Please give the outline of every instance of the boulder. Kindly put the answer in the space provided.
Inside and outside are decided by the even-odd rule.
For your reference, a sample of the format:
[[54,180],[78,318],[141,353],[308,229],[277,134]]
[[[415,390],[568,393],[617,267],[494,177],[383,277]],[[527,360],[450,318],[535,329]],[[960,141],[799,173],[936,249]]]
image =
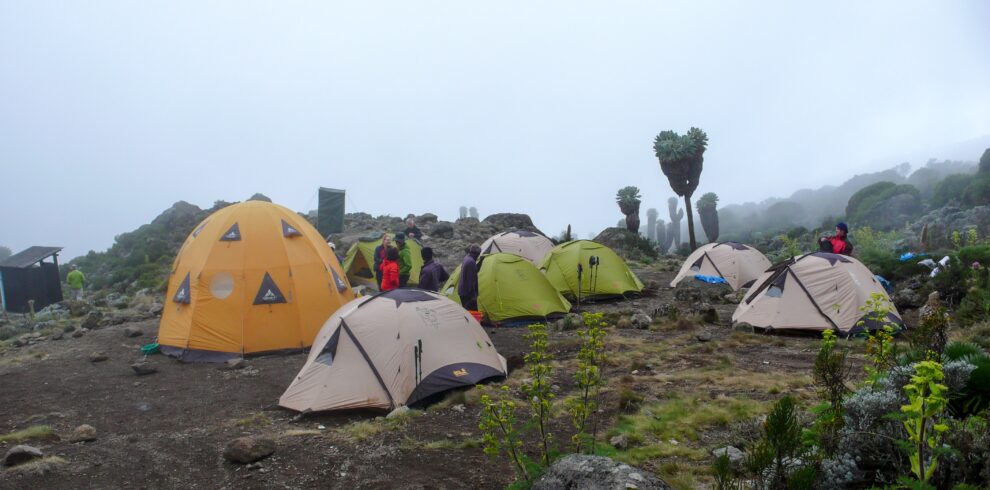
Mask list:
[[900,309],[905,309],[918,308],[925,304],[925,300],[918,290],[911,288],[903,288],[898,290],[891,296],[891,300],[896,307]]
[[532,487],[533,490],[579,489],[584,490],[612,490],[616,489],[665,490],[672,488],[649,471],[644,471],[602,456],[571,454],[556,461]]
[[43,452],[39,449],[35,447],[26,445],[18,445],[9,449],[6,453],[3,460],[4,466],[10,467],[19,465],[44,456]]
[[728,457],[731,465],[737,467],[742,464],[745,458],[745,454],[737,448],[732,446],[728,446],[719,448],[712,451],[712,455],[716,458],[720,457],[722,454],[726,454]]
[[611,438],[608,443],[617,449],[622,450],[626,450],[629,446],[629,442],[628,438],[625,434],[621,434]]
[[448,222],[443,221],[435,224],[430,232],[430,236],[436,238],[452,238],[454,235],[454,228],[452,224]]
[[426,224],[437,223],[438,219],[437,215],[430,213],[425,213],[425,214],[415,217],[416,224]]
[[403,416],[409,413],[410,409],[406,406],[401,406],[388,413],[386,416],[387,419],[390,419]]
[[228,443],[223,452],[223,457],[232,463],[245,464],[256,462],[269,456],[275,452],[276,446],[274,440],[262,437],[252,437],[248,436],[235,439]]
[[555,323],[557,329],[562,331],[579,329],[585,326],[582,315],[575,313],[569,313]]
[[139,376],[147,375],[152,374],[157,372],[157,367],[150,363],[146,361],[140,361],[131,365],[132,370]]
[[142,331],[136,328],[132,327],[127,327],[123,329],[124,336],[130,338],[141,336],[144,335]]
[[86,424],[82,424],[74,429],[69,438],[69,442],[86,442],[95,441],[97,438],[97,431],[93,426]]
[[80,327],[92,330],[98,328],[103,317],[102,313],[98,311],[90,311],[86,316],[82,322]]
[[705,332],[701,332],[696,335],[696,339],[700,342],[706,342],[711,341],[713,337],[711,333]]
[[527,214],[513,213],[498,213],[487,216],[483,222],[493,225],[497,228],[499,232],[519,230],[524,230],[542,233],[536,228],[531,219]]
[[272,201],[270,198],[261,193],[256,193],[246,200],[251,201],[260,201],[267,202],[271,203]]
[[636,313],[631,316],[630,321],[631,325],[635,328],[640,329],[647,329],[652,324],[652,320],[647,314],[641,313]]

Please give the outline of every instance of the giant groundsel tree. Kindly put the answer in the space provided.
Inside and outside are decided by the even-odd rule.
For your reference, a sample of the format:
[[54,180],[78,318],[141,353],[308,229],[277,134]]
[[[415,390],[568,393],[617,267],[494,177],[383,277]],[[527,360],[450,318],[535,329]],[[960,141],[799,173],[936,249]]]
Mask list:
[[682,136],[673,131],[664,131],[658,134],[654,142],[654,148],[655,154],[659,161],[662,171],[667,178],[672,189],[677,195],[684,198],[691,249],[696,249],[696,243],[691,202],[691,198],[699,183],[703,167],[703,158],[707,145],[708,140],[705,132],[697,128],[692,127],[686,134]]

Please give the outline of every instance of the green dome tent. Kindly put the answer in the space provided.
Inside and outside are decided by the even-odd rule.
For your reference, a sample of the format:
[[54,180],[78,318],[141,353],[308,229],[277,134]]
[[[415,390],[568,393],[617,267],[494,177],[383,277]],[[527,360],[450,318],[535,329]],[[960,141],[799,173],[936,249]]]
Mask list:
[[[362,237],[348,249],[343,265],[343,269],[352,284],[359,284],[372,287],[378,287],[373,269],[374,259],[374,251],[382,242],[382,234],[376,237]],[[408,285],[412,286],[417,285],[423,262],[421,252],[422,247],[415,239],[407,238],[406,245],[410,250],[412,265]]]
[[[583,268],[580,284],[580,295],[582,299],[602,299],[640,293],[644,285],[632,272],[621,258],[608,247],[590,240],[577,240],[558,245],[548,253],[541,264],[540,269],[559,292],[569,299],[576,299],[579,291],[578,264]],[[592,266],[593,256],[597,261],[597,265]]]
[[[533,264],[523,257],[506,253],[499,253],[482,256],[478,277],[479,285],[478,307],[490,321],[500,321],[521,318],[543,318],[567,313],[572,306],[547,280]],[[456,289],[460,276],[460,267],[458,267],[441,289],[442,293],[455,302],[461,303]]]

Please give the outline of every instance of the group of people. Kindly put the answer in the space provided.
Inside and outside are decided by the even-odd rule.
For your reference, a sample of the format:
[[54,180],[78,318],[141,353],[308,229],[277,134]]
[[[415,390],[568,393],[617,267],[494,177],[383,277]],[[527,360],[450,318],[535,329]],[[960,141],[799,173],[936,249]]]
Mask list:
[[[406,219],[406,229],[394,235],[394,247],[391,238],[387,233],[383,237],[382,242],[374,251],[374,269],[379,290],[384,291],[407,287],[412,267],[412,253],[407,244],[408,238],[422,239],[422,233],[415,224],[414,220],[411,216]],[[464,308],[470,310],[478,310],[478,262],[481,252],[480,246],[474,243],[466,250],[466,254],[462,262],[457,292]],[[422,247],[421,252],[423,263],[418,280],[418,287],[422,289],[437,292],[451,276],[439,262],[434,259],[433,249],[429,247]]]

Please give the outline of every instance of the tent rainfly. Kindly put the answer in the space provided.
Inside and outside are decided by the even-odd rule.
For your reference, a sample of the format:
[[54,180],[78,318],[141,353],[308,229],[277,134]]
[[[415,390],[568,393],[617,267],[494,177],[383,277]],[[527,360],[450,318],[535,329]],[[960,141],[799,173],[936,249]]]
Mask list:
[[505,359],[497,352],[485,331],[467,311],[441,295],[419,289],[403,288],[356,299],[343,307],[328,320],[320,331],[304,366],[278,401],[281,406],[300,412],[363,408],[390,409],[419,402],[435,394],[458,387],[473,385],[487,379],[504,377],[507,372]]
[[[874,330],[882,326],[868,317],[862,309],[875,293],[889,302],[887,293],[868,268],[853,257],[823,252],[817,252],[789,259],[774,265],[759,277],[732,316],[733,323],[744,323],[767,330],[806,331],[822,331],[830,328],[843,335],[850,335],[866,330]],[[895,307],[891,303],[886,322],[903,329],[903,323]]]
[[640,293],[644,286],[621,258],[612,250],[604,245],[588,240],[577,240],[558,245],[546,255],[540,267],[552,284],[566,297],[572,300],[578,297],[591,300],[612,298]]
[[676,287],[684,278],[692,278],[696,275],[722,277],[733,290],[750,287],[761,274],[771,266],[771,262],[759,251],[749,246],[735,242],[724,242],[720,243],[710,243],[698,248],[686,259],[677,275],[669,286]]
[[[343,263],[343,268],[352,283],[373,287],[377,287],[376,277],[373,270],[375,249],[382,243],[383,234],[372,237],[363,237],[351,246],[348,250]],[[409,247],[412,263],[408,285],[413,286],[418,285],[419,276],[423,265],[421,253],[422,247],[418,241],[410,237],[406,242],[406,246]]]
[[538,267],[545,256],[554,246],[552,241],[539,233],[523,230],[517,230],[497,234],[486,240],[481,246],[481,254],[510,253],[525,258]]
[[[535,266],[523,257],[506,253],[481,256],[478,277],[479,292],[478,307],[488,320],[497,322],[505,320],[535,318],[546,318],[566,314],[572,306]],[[457,288],[461,273],[460,266],[452,274],[441,290],[448,298],[460,304]]]
[[314,227],[296,213],[279,205],[261,201],[245,201],[216,211],[197,226],[187,238],[175,259],[166,295],[167,301],[161,319],[158,340],[163,352],[188,361],[219,362],[248,354],[298,349],[310,346],[323,322],[342,305],[355,297],[333,252]]

